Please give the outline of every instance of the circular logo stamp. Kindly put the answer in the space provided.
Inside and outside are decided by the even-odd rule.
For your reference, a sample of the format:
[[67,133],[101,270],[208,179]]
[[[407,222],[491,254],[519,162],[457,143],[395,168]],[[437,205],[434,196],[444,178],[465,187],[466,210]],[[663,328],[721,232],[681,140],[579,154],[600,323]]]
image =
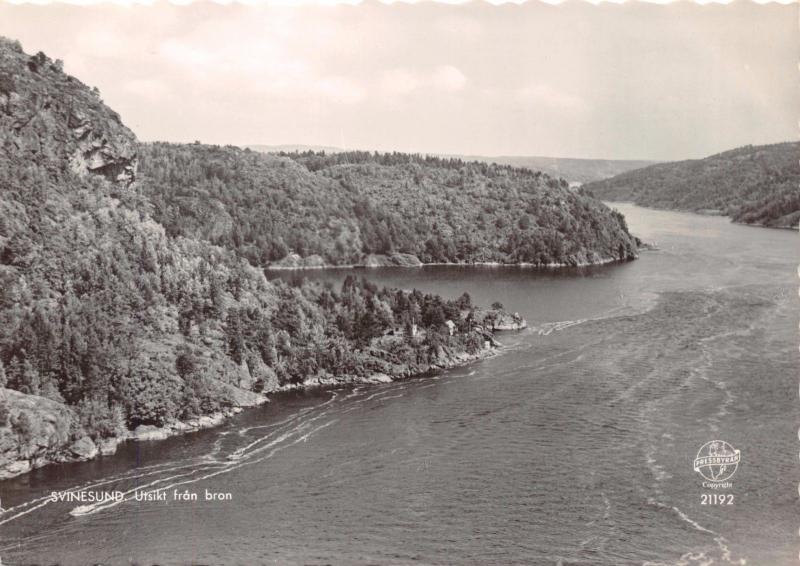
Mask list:
[[698,452],[693,464],[694,471],[698,472],[707,480],[713,482],[723,482],[731,478],[737,470],[741,457],[741,453],[727,442],[719,440],[713,440],[703,445]]

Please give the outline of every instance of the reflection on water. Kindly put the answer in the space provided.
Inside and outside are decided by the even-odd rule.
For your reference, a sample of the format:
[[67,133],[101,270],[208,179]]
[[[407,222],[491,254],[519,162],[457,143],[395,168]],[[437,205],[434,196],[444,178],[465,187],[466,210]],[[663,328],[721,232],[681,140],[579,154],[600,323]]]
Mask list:
[[[499,300],[531,322],[529,330],[501,337],[507,347],[502,356],[435,376],[380,386],[281,395],[266,407],[243,413],[219,428],[161,442],[128,444],[115,456],[87,463],[48,467],[0,485],[6,513],[0,517],[0,555],[6,563],[102,563],[217,564],[291,563],[656,564],[791,564],[796,559],[795,426],[797,420],[794,273],[798,257],[794,233],[737,226],[722,218],[656,211],[618,204],[636,234],[662,248],[627,264],[571,270],[447,267],[353,270],[379,283],[457,296],[467,290],[479,304]],[[742,463],[733,481],[734,506],[701,506],[702,480],[690,464],[700,446],[718,436],[742,451]],[[126,500],[99,504],[55,503],[47,498],[52,490],[122,490]],[[133,495],[164,488],[194,491],[201,496],[197,502],[135,502]],[[341,282],[345,270],[305,272],[306,277]],[[232,494],[233,502],[204,502],[205,491]]]

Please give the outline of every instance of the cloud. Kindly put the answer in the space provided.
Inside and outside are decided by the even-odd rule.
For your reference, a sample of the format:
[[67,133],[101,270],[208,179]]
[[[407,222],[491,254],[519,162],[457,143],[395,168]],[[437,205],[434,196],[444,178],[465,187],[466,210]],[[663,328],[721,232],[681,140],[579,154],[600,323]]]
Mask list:
[[524,104],[541,105],[556,110],[561,110],[582,111],[587,110],[588,106],[584,99],[576,95],[565,92],[546,84],[530,84],[514,90],[514,95],[516,99]]
[[99,27],[94,27],[76,36],[76,46],[79,51],[92,54],[92,56],[100,58],[116,58],[126,55],[126,43],[120,40],[120,36],[114,32],[118,30]]
[[366,96],[365,90],[359,85],[346,77],[334,76],[332,77],[323,77],[318,79],[312,80],[308,86],[312,90],[318,93],[327,99],[333,100],[345,104],[355,104],[361,102]]
[[161,44],[160,51],[161,55],[167,60],[181,67],[195,68],[205,66],[212,62],[212,54],[206,50],[188,43],[172,39],[168,39]]
[[465,16],[462,14],[450,14],[434,22],[437,32],[440,33],[451,35],[461,41],[479,39],[483,33],[484,27],[478,18]]
[[463,89],[467,82],[466,76],[456,67],[449,65],[445,65],[437,68],[433,73],[431,83],[437,88],[444,91],[455,92]]
[[149,78],[147,79],[137,79],[126,82],[122,87],[126,92],[145,99],[149,102],[154,102],[162,100],[171,94],[171,90],[161,80]]
[[406,68],[395,68],[383,73],[379,83],[379,87],[383,94],[402,96],[421,91],[437,91],[449,93],[462,90],[467,83],[467,78],[459,69],[451,65],[441,65],[432,70],[422,71],[417,71]]
[[[158,52],[173,65],[176,75],[184,74],[192,83],[197,90],[212,90],[218,93],[233,96],[250,92],[257,95],[277,97],[286,100],[305,100],[319,98],[318,102],[352,104],[362,101],[366,95],[365,89],[355,80],[343,75],[326,73],[287,47],[286,38],[263,34],[244,49],[241,41],[233,37],[224,26],[213,42],[207,40],[208,33],[201,33],[181,40],[169,39],[162,43]],[[149,85],[133,84],[132,88],[144,89]]]
[[394,95],[405,95],[410,93],[417,89],[421,84],[421,80],[418,74],[408,69],[402,68],[395,68],[383,73],[380,82],[380,88],[385,94]]

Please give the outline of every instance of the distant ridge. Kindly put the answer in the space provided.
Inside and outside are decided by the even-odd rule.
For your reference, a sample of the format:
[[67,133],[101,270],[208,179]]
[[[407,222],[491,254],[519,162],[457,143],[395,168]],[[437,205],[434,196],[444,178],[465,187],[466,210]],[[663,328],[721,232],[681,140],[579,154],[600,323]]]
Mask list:
[[658,161],[638,160],[619,160],[549,157],[543,156],[496,156],[492,157],[478,156],[462,156],[466,160],[475,160],[485,162],[492,162],[541,171],[551,176],[563,178],[569,182],[583,184],[608,178],[633,170],[649,166],[658,163]]
[[727,215],[735,222],[772,227],[797,229],[800,213],[800,142],[787,142],[760,146],[748,145],[699,159],[657,164],[643,169],[627,172],[609,179],[586,185],[587,189],[603,200],[627,200],[646,206]]
[[[622,160],[571,158],[536,156],[488,156],[433,153],[428,155],[446,158],[456,158],[466,161],[474,161],[527,168],[536,171],[540,171],[552,177],[562,178],[571,184],[583,184],[612,177],[628,171],[649,166],[660,162],[649,160]],[[350,151],[331,146],[309,145],[298,144],[294,145],[253,145],[245,146],[252,150],[267,153],[321,151],[329,154]]]
[[316,145],[294,144],[268,145],[263,145],[258,144],[254,145],[247,145],[246,147],[254,151],[265,153],[279,153],[284,152],[288,153],[297,152],[305,152],[310,151],[314,152],[337,153],[344,151],[343,149],[331,146]]

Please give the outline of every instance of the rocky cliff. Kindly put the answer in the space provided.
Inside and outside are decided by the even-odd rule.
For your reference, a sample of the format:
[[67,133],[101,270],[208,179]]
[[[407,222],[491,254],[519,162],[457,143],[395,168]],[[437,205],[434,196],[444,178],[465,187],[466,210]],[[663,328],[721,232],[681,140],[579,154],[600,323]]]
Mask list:
[[18,43],[0,37],[0,146],[7,155],[32,162],[51,165],[56,168],[67,168],[80,175],[100,175],[121,187],[128,187],[136,178],[137,152],[136,139],[132,132],[122,124],[118,115],[103,104],[96,89],[91,89],[73,77],[63,73],[60,62],[51,60],[42,53],[32,56],[25,54]]
[[97,448],[89,438],[82,436],[75,438],[73,434],[77,419],[75,413],[63,404],[38,396],[25,394],[9,389],[0,388],[0,479],[14,476],[53,461],[67,461],[72,458],[79,459],[95,456]]

